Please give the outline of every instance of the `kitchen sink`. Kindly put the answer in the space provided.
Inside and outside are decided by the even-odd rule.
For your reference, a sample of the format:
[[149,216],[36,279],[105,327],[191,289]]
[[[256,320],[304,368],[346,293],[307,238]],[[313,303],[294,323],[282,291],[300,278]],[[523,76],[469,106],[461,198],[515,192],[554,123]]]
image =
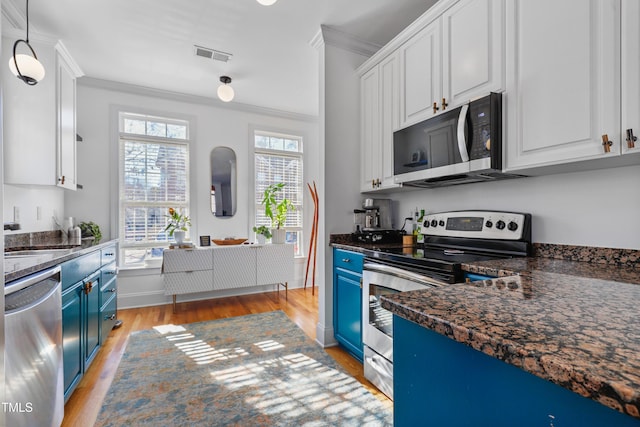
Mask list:
[[8,273],[35,266],[46,262],[58,257],[66,255],[72,251],[71,249],[44,249],[40,250],[27,250],[8,252],[4,252],[4,272]]
[[52,249],[30,250],[12,251],[4,253],[4,258],[31,257],[41,256],[53,258],[54,257],[63,256],[69,253],[71,253],[72,249],[61,248],[63,249]]

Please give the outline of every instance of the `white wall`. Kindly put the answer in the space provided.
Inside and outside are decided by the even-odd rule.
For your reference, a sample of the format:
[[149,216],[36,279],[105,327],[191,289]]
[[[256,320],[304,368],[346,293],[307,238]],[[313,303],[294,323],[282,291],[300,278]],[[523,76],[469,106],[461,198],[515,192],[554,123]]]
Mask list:
[[[640,249],[640,192],[638,188],[640,181],[640,165],[627,167],[533,177],[496,182],[470,184],[435,189],[419,190],[393,194],[385,196],[395,201],[394,212],[397,225],[415,208],[423,208],[428,212],[475,209],[500,210],[532,213],[532,238],[533,242],[633,249]],[[347,231],[350,224],[346,223],[343,228]]]
[[336,40],[336,35],[330,28],[322,27],[321,39],[316,41],[320,59],[320,138],[323,143],[322,167],[324,171],[323,185],[319,188],[320,209],[319,254],[318,267],[320,272],[319,283],[319,316],[316,331],[316,340],[323,346],[335,345],[333,326],[333,277],[332,248],[328,246],[330,233],[343,233],[349,229],[356,202],[359,198],[360,168],[360,145],[359,141],[360,117],[359,79],[355,70],[370,56],[348,46],[351,40],[345,40],[340,34]]
[[[319,167],[314,160],[318,158],[318,127],[316,119],[249,107],[244,110],[238,105],[222,103],[205,98],[186,97],[93,80],[79,80],[77,95],[77,131],[85,140],[78,144],[78,182],[84,186],[83,190],[66,193],[64,210],[83,220],[90,220],[99,224],[105,237],[117,238],[117,199],[112,197],[117,188],[116,128],[111,121],[111,114],[117,106],[164,116],[186,116],[195,119],[194,138],[190,151],[192,172],[191,188],[192,202],[191,212],[192,222],[191,235],[195,242],[198,235],[210,235],[214,238],[231,236],[252,237],[249,233],[254,223],[249,214],[250,195],[247,191],[253,165],[250,129],[276,130],[303,135],[305,155],[304,182],[318,180]],[[237,155],[237,214],[232,218],[215,218],[210,211],[210,151],[217,146],[231,147]],[[165,303],[170,299],[164,296],[164,287],[158,269],[151,269],[145,273],[151,276],[141,280],[141,271],[129,274],[122,270],[119,276],[119,307]],[[305,191],[305,236],[309,234],[313,202]],[[299,283],[304,260],[298,260],[297,277]],[[144,281],[144,289],[137,287]],[[211,97],[215,96],[212,88]]]
[[[4,184],[4,193],[3,218],[4,222],[14,222],[14,207],[18,208],[18,219],[21,229],[16,231],[5,231],[4,234],[13,234],[29,232],[46,231],[55,229],[55,225],[52,219],[53,215],[57,217],[59,223],[62,224],[65,216],[75,216],[73,213],[67,215],[64,211],[64,193],[67,191],[54,186],[21,186]],[[41,215],[38,218],[38,209]]]

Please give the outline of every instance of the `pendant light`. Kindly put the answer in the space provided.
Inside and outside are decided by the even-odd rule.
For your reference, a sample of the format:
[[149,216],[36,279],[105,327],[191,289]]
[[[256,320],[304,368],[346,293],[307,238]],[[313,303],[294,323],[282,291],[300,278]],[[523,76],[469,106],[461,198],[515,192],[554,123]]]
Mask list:
[[267,6],[273,5],[278,0],[258,0],[256,1],[262,5]]
[[[13,55],[10,59],[9,63],[9,67],[12,73],[28,85],[36,85],[45,75],[45,70],[43,66],[38,60],[35,52],[29,43],[29,21],[28,0],[26,0],[26,39],[20,39],[15,42],[13,48]],[[30,49],[32,56],[23,54],[16,54],[17,48],[20,43],[24,43]]]
[[230,85],[232,79],[227,76],[220,76],[220,80],[223,84],[220,85],[217,90],[217,94],[220,100],[224,102],[229,102],[233,99],[235,94],[234,90]]

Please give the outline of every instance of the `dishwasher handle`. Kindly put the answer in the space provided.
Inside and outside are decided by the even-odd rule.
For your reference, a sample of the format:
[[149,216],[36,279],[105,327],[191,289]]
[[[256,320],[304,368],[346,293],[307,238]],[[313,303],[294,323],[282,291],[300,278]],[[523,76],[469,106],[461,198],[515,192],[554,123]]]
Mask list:
[[57,274],[58,277],[56,279],[59,283],[60,279],[60,274],[61,270],[60,266],[56,266],[56,267],[39,272],[18,280],[11,282],[4,287],[4,294],[5,296],[19,291],[35,284],[39,282],[44,281],[50,278],[54,278]]

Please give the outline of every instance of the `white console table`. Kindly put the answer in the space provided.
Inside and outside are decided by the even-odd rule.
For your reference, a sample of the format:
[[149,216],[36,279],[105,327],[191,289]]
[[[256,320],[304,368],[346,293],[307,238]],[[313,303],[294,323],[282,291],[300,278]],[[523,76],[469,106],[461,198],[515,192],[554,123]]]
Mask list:
[[262,245],[252,244],[250,245],[217,246],[189,249],[166,249],[163,253],[163,272],[165,287],[165,295],[173,295],[174,312],[176,307],[176,295],[183,294],[274,284],[282,285],[285,289],[285,296],[287,296],[288,282],[292,281],[294,272],[294,249],[292,244],[270,244]]

